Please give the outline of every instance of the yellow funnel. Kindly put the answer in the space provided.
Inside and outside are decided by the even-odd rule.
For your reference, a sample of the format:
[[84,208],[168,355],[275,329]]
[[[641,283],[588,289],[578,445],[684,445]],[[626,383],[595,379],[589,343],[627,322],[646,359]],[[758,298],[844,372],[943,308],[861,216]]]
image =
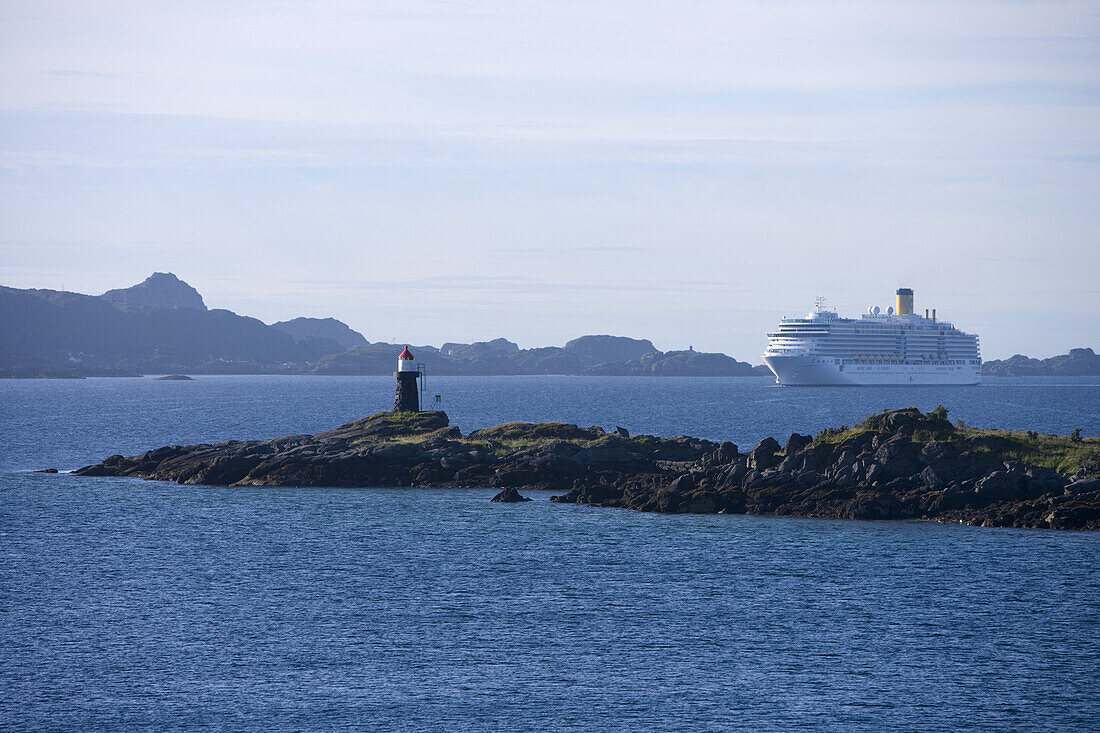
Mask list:
[[906,288],[899,288],[896,292],[896,313],[900,315],[909,314],[913,314],[913,303],[914,301],[912,289]]

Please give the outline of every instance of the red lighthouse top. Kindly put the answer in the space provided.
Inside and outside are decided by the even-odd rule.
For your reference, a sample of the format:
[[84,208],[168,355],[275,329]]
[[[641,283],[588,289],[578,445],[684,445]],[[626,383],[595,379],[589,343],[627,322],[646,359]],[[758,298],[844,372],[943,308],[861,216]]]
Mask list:
[[399,359],[414,359],[413,354],[409,350],[407,344],[404,349],[399,356]]

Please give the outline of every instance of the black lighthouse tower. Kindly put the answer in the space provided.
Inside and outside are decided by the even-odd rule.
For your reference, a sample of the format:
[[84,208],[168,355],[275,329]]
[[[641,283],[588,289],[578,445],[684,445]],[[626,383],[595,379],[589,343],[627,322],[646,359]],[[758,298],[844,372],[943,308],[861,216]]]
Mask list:
[[398,358],[398,368],[394,375],[397,381],[395,400],[393,412],[420,412],[420,407],[417,381],[420,375],[419,371],[414,363],[412,354],[407,345]]

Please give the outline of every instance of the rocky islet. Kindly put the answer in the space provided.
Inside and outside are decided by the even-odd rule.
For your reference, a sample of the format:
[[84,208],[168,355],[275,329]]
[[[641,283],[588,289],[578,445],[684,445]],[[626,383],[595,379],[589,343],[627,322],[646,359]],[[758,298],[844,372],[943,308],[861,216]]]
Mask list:
[[792,434],[783,445],[768,437],[743,454],[736,445],[680,436],[665,438],[558,423],[511,423],[462,434],[442,412],[380,413],[316,435],[294,435],[263,441],[228,441],[188,446],[167,446],[133,457],[114,456],[75,472],[83,476],[128,476],[190,484],[253,486],[415,487],[489,487],[503,489],[497,501],[516,501],[520,490],[559,491],[550,501],[666,513],[726,513],[858,519],[928,519],[981,525],[1065,529],[1100,529],[1100,439],[982,430],[952,425],[943,413],[906,408],[873,415],[855,427],[823,430],[818,436]]

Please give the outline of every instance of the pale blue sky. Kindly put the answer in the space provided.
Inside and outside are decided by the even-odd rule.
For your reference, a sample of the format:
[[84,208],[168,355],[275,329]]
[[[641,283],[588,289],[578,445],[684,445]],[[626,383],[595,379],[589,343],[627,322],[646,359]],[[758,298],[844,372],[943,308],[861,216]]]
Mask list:
[[338,316],[371,339],[433,344],[507,336],[524,346],[553,345],[587,332],[650,337],[658,347],[723,351],[758,364],[768,330],[781,316],[806,312],[819,294],[853,315],[872,303],[888,305],[897,286],[914,287],[918,304],[980,335],[987,359],[1022,352],[1046,356],[1100,339],[1100,2],[689,2],[136,2],[36,2],[0,2],[0,284],[97,292],[138,282],[154,270],[175,272],[201,291],[209,304],[272,321],[297,315]]

